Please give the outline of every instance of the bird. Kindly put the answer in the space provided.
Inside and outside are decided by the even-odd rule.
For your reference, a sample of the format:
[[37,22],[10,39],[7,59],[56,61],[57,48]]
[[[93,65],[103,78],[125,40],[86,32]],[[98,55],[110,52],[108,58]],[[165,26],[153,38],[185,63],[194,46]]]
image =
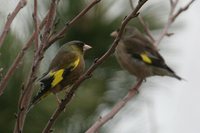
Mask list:
[[40,81],[41,86],[40,90],[32,100],[29,106],[28,110],[38,103],[44,98],[50,94],[52,93],[56,95],[57,100],[60,102],[56,94],[61,91],[70,89],[73,85],[76,80],[83,74],[85,68],[84,53],[88,50],[92,48],[91,46],[84,43],[85,42],[74,40],[76,41],[71,41],[65,44],[60,48],[55,56],[51,62],[47,72],[43,74],[41,78],[38,79],[39,83]]
[[[153,76],[167,76],[175,78],[179,80],[183,79],[175,73],[166,63],[164,59],[158,51],[157,49],[146,36],[139,31],[136,27],[126,26],[119,42],[115,49],[115,56],[118,62],[123,69],[127,70],[130,74],[135,76],[138,80],[146,80],[146,78]],[[110,35],[113,37],[117,37],[119,30],[114,30]]]

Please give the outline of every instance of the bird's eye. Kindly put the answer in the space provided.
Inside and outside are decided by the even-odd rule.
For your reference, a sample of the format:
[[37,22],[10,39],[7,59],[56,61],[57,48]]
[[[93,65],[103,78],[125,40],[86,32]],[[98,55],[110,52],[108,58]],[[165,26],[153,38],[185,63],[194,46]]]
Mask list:
[[80,42],[79,45],[81,48],[85,45],[84,44],[83,42]]

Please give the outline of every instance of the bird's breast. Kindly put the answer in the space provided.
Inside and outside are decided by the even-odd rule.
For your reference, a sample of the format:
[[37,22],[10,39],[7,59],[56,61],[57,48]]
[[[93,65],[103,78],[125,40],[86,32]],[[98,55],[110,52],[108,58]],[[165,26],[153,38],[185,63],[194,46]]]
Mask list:
[[83,74],[85,67],[85,63],[83,59],[84,58],[80,58],[79,62],[76,67],[69,72],[68,75],[66,75],[61,83],[62,88],[65,88],[66,86],[70,86],[74,84],[76,80],[78,80],[79,77]]

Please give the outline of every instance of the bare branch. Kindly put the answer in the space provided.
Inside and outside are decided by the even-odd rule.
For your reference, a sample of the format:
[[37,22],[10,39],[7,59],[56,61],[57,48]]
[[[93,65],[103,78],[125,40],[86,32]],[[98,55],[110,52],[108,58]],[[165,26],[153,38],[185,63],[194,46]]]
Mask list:
[[35,53],[33,63],[31,69],[30,75],[29,75],[26,83],[24,87],[23,91],[19,100],[19,109],[17,117],[16,125],[15,126],[14,133],[21,132],[22,132],[24,124],[24,123],[27,113],[28,106],[30,102],[32,96],[33,90],[33,84],[36,79],[36,72],[37,72],[41,61],[43,57],[44,52],[44,48],[47,44],[48,43],[48,39],[52,25],[53,25],[54,17],[56,12],[56,8],[57,4],[56,5],[56,0],[52,0],[49,11],[48,16],[44,29],[43,37],[41,43],[40,47],[38,49]]
[[138,16],[140,24],[142,25],[146,33],[146,34],[148,37],[151,43],[154,45],[155,41],[154,37],[152,36],[151,32],[147,23],[145,23],[144,18],[143,20],[142,16],[138,15],[140,16]]
[[34,36],[35,40],[34,42],[35,44],[35,50],[39,49],[38,48],[38,45],[39,41],[38,43],[39,38],[38,40],[39,30],[38,21],[38,17],[37,8],[38,10],[37,6],[38,8],[37,4],[37,0],[34,0],[34,11],[33,16],[35,31],[35,36],[34,34],[35,38]]
[[174,14],[172,20],[173,23],[177,17],[183,12],[187,10],[195,0],[191,0],[190,2],[183,7],[178,10],[177,13]]
[[[31,36],[30,38],[23,47],[16,57],[11,66],[8,70],[7,72],[0,82],[0,96],[2,95],[5,88],[8,82],[8,81],[12,76],[22,60],[24,55],[26,51],[31,45],[34,39],[35,31]],[[40,30],[44,27],[45,22],[46,24],[47,16],[49,15],[46,15],[46,16],[41,23],[39,27],[39,31]]]
[[64,27],[55,35],[50,38],[49,44],[51,44],[57,40],[63,37],[64,37],[64,35],[67,31],[69,27],[70,24],[70,26],[73,25],[75,23],[83,16],[92,8],[98,3],[102,0],[94,0],[85,8],[75,17],[70,21],[66,23],[65,27]]
[[[148,36],[149,41],[154,45],[155,40],[153,36],[152,37],[151,32],[147,23],[146,24],[142,16],[140,14],[138,17],[140,23],[143,27],[145,31],[147,36]],[[135,7],[134,8],[133,0],[129,0],[130,6],[133,11]]]
[[130,6],[133,11],[135,7],[134,8],[133,0],[129,0]]
[[12,13],[8,15],[6,23],[3,29],[3,32],[1,33],[0,40],[0,49],[1,47],[2,46],[5,39],[10,29],[11,24],[16,16],[23,7],[27,4],[27,0],[20,0]]
[[170,6],[172,6],[174,2],[173,0],[170,0]]
[[149,0],[140,0],[137,6],[134,11],[131,12],[122,22],[121,27],[120,25],[120,30],[118,35],[114,41],[111,46],[106,53],[94,62],[89,68],[75,83],[69,92],[62,101],[61,103],[55,111],[49,120],[46,126],[43,131],[43,133],[49,133],[50,130],[53,125],[58,117],[65,108],[66,106],[70,101],[73,96],[73,95],[81,83],[85,80],[91,77],[92,74],[95,69],[100,65],[109,57],[112,55],[123,33],[125,27],[130,20],[138,16],[139,13],[138,12],[143,5],[143,4],[147,2]]
[[0,68],[0,78],[2,78],[3,74],[2,75],[3,69],[4,68]]
[[170,3],[171,7],[170,12],[168,18],[168,20],[159,37],[155,43],[155,46],[158,46],[164,37],[168,35],[168,31],[171,25],[180,14],[184,11],[186,11],[195,0],[191,0],[185,7],[179,9],[177,13],[175,13],[175,9],[178,4],[179,0],[175,0],[175,1],[170,0]]
[[86,133],[96,133],[103,125],[114,117],[127,103],[129,101],[137,94],[138,90],[141,85],[143,80],[139,80],[135,86],[130,90],[126,96],[115,105],[109,113],[102,117],[98,117],[100,118],[86,131]]

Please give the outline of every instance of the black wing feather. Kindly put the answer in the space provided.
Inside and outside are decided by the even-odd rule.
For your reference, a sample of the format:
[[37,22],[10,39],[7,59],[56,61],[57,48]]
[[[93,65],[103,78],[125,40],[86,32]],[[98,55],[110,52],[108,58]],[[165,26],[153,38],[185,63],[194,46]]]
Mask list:
[[129,52],[129,55],[130,53],[132,57],[148,65],[150,65],[161,68],[166,69],[171,72],[174,73],[174,71],[167,66],[164,60],[160,54],[158,52],[154,53],[154,56],[153,54],[146,51],[142,52],[145,53],[146,53],[148,57],[151,61],[151,63],[144,62],[140,54],[142,53],[138,54],[140,53],[133,53]]
[[[41,89],[33,99],[31,103],[31,105],[34,105],[38,103],[42,98],[43,97],[44,97],[49,93],[51,92],[49,91],[51,87],[51,83],[53,82],[54,78],[54,76],[53,75],[48,77],[47,74],[45,75],[43,75],[41,79],[40,77],[41,87]],[[66,78],[69,73],[70,73],[72,68],[71,67],[66,69],[65,68],[63,75],[62,74],[63,78]]]

